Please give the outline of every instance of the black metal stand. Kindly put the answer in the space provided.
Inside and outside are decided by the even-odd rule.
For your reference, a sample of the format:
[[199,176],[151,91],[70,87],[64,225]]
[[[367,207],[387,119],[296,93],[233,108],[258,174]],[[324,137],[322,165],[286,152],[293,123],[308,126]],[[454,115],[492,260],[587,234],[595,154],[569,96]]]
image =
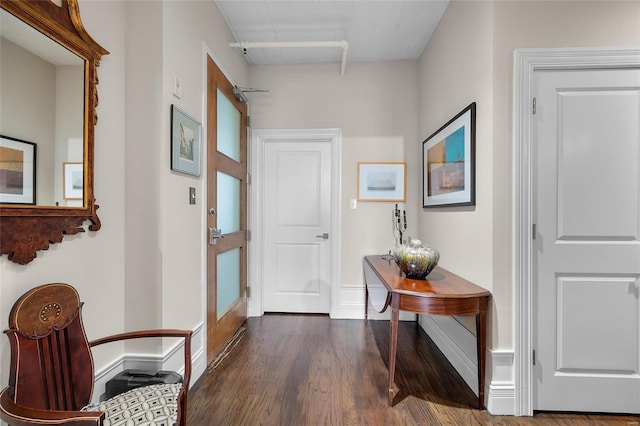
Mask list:
[[396,203],[394,212],[395,222],[395,228],[399,234],[399,240],[400,244],[403,244],[403,232],[407,229],[406,212],[405,210],[402,210],[402,215]]

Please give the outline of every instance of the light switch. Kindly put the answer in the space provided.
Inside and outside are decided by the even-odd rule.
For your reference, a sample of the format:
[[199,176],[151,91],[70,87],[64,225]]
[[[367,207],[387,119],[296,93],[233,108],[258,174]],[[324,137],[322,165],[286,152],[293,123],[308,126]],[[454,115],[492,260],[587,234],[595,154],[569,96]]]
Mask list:
[[357,200],[355,199],[350,199],[350,209],[356,209],[357,207]]
[[176,75],[174,75],[174,89],[173,94],[176,98],[180,99],[181,98],[183,89],[182,84],[182,80],[180,76]]
[[189,204],[194,205],[196,204],[196,188],[194,187],[189,187]]

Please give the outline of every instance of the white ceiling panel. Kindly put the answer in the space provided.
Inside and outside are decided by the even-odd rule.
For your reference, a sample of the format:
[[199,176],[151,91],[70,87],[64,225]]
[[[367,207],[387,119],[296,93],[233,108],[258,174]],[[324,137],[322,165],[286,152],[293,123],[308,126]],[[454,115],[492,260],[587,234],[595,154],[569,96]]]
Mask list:
[[[420,56],[437,25],[448,4],[448,0],[395,0],[389,1],[367,0],[268,0],[264,1],[242,0],[216,0],[217,5],[238,42],[289,42],[348,41],[347,61],[374,61],[415,59]],[[338,48],[252,48],[245,51],[248,62],[255,64],[326,62],[341,62],[342,49]]]

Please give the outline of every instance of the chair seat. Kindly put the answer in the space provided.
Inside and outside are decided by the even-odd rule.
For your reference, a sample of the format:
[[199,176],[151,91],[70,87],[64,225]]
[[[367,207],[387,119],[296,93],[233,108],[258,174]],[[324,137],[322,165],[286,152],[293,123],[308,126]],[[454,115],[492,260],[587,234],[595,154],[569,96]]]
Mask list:
[[161,426],[174,426],[177,419],[177,402],[182,383],[177,384],[156,384],[130,390],[100,403],[98,410],[106,412],[104,426],[129,426],[138,425]]

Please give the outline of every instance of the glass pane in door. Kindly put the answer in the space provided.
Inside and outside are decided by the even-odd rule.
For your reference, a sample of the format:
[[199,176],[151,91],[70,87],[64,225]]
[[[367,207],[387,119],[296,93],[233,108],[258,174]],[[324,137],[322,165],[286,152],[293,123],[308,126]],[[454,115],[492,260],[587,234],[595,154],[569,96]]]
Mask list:
[[217,150],[221,153],[238,162],[241,162],[241,139],[240,135],[241,127],[241,114],[227,97],[217,88]]
[[218,319],[225,313],[240,296],[241,260],[241,253],[240,248],[236,248],[217,255],[217,315]]
[[241,216],[241,181],[237,178],[218,171],[217,174],[217,203],[218,213],[217,225],[221,230],[223,235],[224,234],[240,231]]

